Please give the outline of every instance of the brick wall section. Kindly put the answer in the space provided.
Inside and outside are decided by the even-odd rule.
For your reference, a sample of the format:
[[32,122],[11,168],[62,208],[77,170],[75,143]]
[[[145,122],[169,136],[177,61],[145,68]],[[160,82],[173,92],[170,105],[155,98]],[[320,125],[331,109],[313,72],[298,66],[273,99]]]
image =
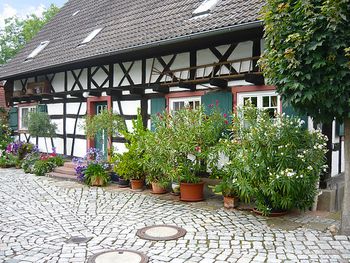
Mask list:
[[5,108],[6,106],[5,98],[5,94],[3,86],[3,84],[0,80],[0,107],[1,107]]

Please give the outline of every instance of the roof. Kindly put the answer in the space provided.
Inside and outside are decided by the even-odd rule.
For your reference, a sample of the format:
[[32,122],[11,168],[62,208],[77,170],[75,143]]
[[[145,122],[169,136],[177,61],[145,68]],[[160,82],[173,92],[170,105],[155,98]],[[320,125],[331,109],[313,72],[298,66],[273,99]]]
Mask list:
[[[163,43],[177,39],[227,28],[241,26],[259,21],[259,12],[265,0],[220,0],[215,8],[211,10],[209,15],[195,18],[191,14],[204,0],[147,0],[141,1],[119,0],[70,0],[62,7],[60,11],[38,34],[33,40],[29,43],[10,61],[0,69],[0,79],[5,79],[27,73],[77,62],[124,52],[136,47],[146,47],[159,42]],[[24,62],[28,55],[43,41],[51,41],[33,60]],[[93,30],[102,27],[102,31],[85,46],[78,46]],[[73,16],[78,10],[79,12]]]

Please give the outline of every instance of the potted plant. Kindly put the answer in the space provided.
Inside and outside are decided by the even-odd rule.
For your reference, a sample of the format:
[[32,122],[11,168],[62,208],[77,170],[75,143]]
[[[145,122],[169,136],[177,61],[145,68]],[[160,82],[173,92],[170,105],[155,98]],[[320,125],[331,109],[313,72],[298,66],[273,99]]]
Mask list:
[[159,142],[170,142],[165,147],[164,151],[167,153],[166,166],[169,167],[168,171],[171,178],[180,182],[180,198],[184,201],[200,201],[204,199],[203,191],[204,184],[200,178],[204,176],[208,176],[208,160],[211,147],[215,146],[228,126],[228,122],[225,116],[219,112],[218,108],[213,108],[207,113],[203,107],[196,109],[184,108],[171,114],[166,113],[160,114],[154,117],[155,127],[155,133]]
[[324,167],[326,148],[326,138],[319,131],[311,132],[302,127],[303,122],[299,119],[287,117],[283,115],[277,115],[273,118],[266,112],[249,106],[239,109],[234,119],[231,139],[226,143],[239,145],[236,149],[236,159],[241,161],[241,169],[236,174],[238,190],[241,200],[254,200],[257,211],[263,215],[276,215],[294,208],[304,210],[312,206],[316,195],[319,176]]
[[230,208],[234,208],[238,206],[238,191],[235,178],[225,178],[225,179],[221,181],[218,185],[215,186],[214,191],[215,192],[222,195],[224,203],[224,207],[230,209]]
[[84,127],[87,138],[91,139],[95,138],[96,134],[101,133],[105,133],[107,136],[108,145],[109,149],[108,148],[107,156],[109,160],[113,154],[112,137],[116,135],[119,135],[121,130],[125,130],[126,129],[124,120],[121,116],[114,113],[110,110],[104,109],[99,114],[91,116],[86,116],[85,123]]
[[104,166],[100,163],[94,162],[90,162],[87,166],[84,172],[84,179],[85,183],[91,186],[103,186],[110,182],[110,177]]
[[124,179],[130,180],[131,184],[131,188],[134,190],[142,190],[143,188],[145,176],[145,171],[143,162],[144,154],[144,148],[143,143],[145,142],[144,138],[147,133],[147,129],[143,125],[143,121],[140,112],[139,108],[137,118],[132,121],[133,125],[132,132],[129,132],[125,129],[120,131],[127,141],[125,145],[128,151],[121,154],[120,153],[116,153],[113,158],[114,162],[113,164],[115,168],[114,169],[117,174]]

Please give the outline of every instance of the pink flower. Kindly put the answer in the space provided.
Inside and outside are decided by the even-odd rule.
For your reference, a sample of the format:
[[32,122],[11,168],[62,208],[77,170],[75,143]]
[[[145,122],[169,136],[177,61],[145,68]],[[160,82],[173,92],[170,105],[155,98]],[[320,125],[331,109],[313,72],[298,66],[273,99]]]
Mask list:
[[225,112],[223,115],[224,118],[227,118],[227,114]]
[[217,99],[216,101],[216,106],[220,105],[219,104],[219,101]]
[[228,120],[225,120],[224,122],[227,126],[229,124]]
[[213,108],[215,106],[213,104],[209,104],[208,106],[209,108]]
[[200,146],[196,146],[195,149],[196,150],[194,151],[201,152],[201,147]]

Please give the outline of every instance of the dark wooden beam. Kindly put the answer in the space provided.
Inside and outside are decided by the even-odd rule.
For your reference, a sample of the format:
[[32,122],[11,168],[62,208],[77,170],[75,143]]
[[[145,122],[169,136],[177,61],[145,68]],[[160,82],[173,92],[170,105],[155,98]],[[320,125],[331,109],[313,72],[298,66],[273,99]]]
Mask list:
[[226,79],[218,78],[211,78],[209,82],[211,84],[209,85],[220,87],[218,88],[227,89],[228,87],[228,81]]
[[79,88],[81,90],[83,90],[83,87],[79,79],[81,76],[84,69],[80,69],[78,75],[75,74],[74,70],[71,71],[72,75],[74,79],[75,80],[71,89],[72,92],[77,84]]
[[181,88],[188,89],[192,91],[195,91],[196,89],[196,85],[192,83],[186,82],[179,82],[178,86]]
[[121,86],[123,82],[125,79],[126,77],[128,81],[131,86],[135,85],[134,84],[133,80],[132,79],[129,74],[131,69],[133,66],[135,62],[136,61],[132,61],[132,62],[127,70],[126,68],[125,68],[123,64],[124,63],[118,63],[118,64],[122,70],[124,74],[124,75],[120,81],[118,85],[119,86]]
[[264,77],[261,73],[247,73],[246,75],[245,73],[245,78],[244,78],[246,82],[252,83],[256,85],[263,85],[265,84]]
[[170,88],[167,86],[162,86],[159,84],[155,84],[153,88],[152,89],[153,91],[166,94],[167,93],[169,93]]

